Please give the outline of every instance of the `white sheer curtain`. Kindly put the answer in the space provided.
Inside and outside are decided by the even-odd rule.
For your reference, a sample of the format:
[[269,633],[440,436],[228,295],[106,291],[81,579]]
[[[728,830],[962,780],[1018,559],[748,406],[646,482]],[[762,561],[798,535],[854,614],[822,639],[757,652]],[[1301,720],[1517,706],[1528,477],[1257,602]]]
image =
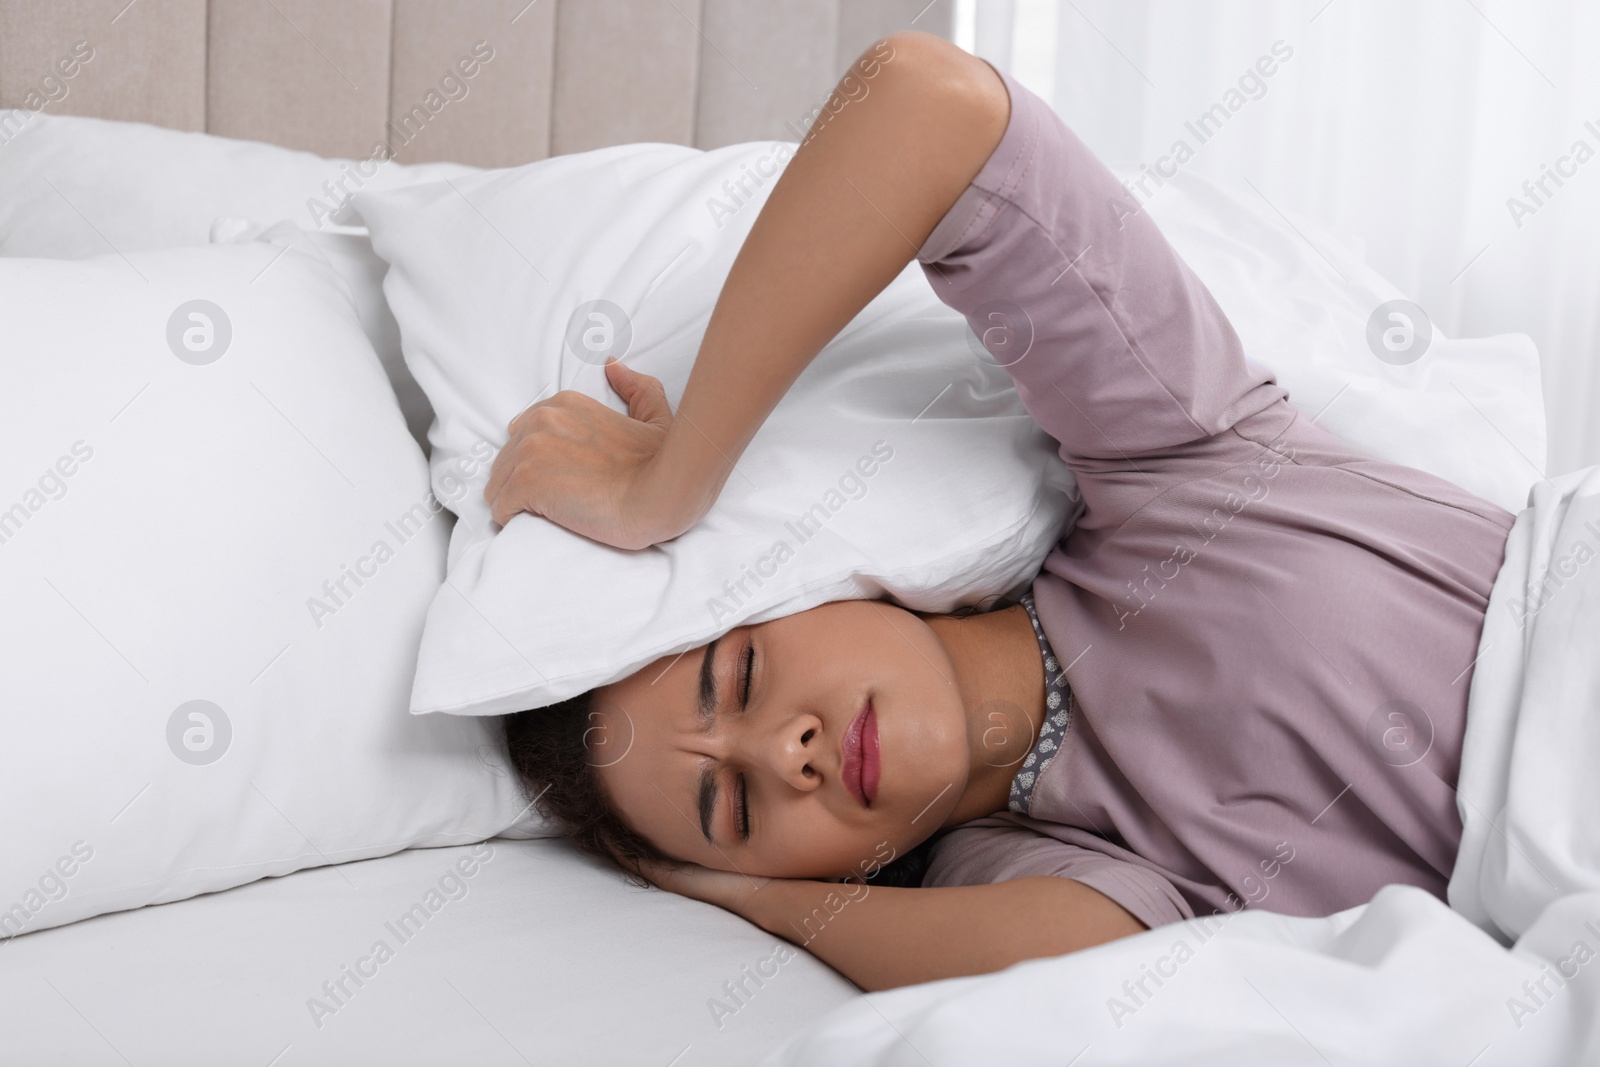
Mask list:
[[[1192,170],[1362,238],[1371,263],[1409,295],[1452,337],[1524,332],[1540,347],[1549,424],[1548,474],[1600,462],[1600,61],[1600,0],[1059,0],[959,0],[955,39],[1043,96],[1095,151],[1109,161]],[[1144,191],[1160,196],[1153,178]]]

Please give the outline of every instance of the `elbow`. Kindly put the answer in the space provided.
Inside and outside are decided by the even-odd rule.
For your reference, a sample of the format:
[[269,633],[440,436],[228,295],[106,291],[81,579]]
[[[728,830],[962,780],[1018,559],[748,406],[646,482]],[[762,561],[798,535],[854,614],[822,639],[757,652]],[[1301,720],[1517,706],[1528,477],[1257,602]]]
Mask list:
[[947,132],[953,127],[981,139],[992,149],[1002,136],[1009,121],[1010,99],[1002,79],[988,63],[945,39],[921,31],[900,30],[878,39],[855,60],[835,91],[849,100],[864,97],[877,87],[890,94],[917,100],[919,114],[929,123]]

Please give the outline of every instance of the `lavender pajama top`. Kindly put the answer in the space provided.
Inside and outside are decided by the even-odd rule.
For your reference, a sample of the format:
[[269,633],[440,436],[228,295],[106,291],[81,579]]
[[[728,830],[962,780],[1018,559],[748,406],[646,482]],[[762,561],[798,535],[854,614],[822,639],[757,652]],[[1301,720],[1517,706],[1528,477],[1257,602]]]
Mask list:
[[1077,478],[1085,505],[1074,527],[1050,552],[1026,599],[1047,669],[1047,724],[1014,779],[1008,810],[944,830],[933,842],[924,886],[975,884],[1043,874],[1073,878],[1109,896],[1149,926],[1252,906],[1292,915],[1323,915],[1365,902],[1385,883],[1410,883],[1443,898],[1462,832],[1454,798],[1473,660],[1513,515],[1437,477],[1360,453],[1295,409],[1272,375],[1248,363],[1225,314],[1115,178],[1037,96],[1002,73],[1012,103],[1008,128],[992,156],[918,252],[935,293],[966,316]]

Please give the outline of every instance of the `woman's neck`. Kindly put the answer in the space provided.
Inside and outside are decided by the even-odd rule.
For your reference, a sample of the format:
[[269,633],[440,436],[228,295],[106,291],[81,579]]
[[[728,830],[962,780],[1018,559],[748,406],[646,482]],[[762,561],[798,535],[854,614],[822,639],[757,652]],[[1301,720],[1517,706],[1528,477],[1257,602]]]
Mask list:
[[955,668],[955,682],[966,712],[970,772],[960,798],[942,825],[947,827],[1007,809],[1012,779],[1036,740],[1046,715],[1046,689],[1043,657],[1027,611],[1020,605],[966,617],[930,616],[925,621],[944,645]]

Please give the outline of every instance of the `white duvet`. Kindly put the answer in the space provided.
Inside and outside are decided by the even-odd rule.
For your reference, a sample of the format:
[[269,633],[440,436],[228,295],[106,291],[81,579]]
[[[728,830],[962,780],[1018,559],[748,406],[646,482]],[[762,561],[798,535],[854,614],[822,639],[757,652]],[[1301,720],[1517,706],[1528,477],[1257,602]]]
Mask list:
[[1600,1063],[1600,776],[1600,470],[1591,468],[1538,484],[1513,528],[1491,599],[1471,688],[1458,800],[1465,835],[1448,891],[1452,908],[1414,886],[1389,886],[1368,903],[1325,918],[1292,918],[1254,910],[1165,926],[1091,950],[1019,964],[997,974],[929,983],[872,995],[839,1009],[763,1061],[763,1065],[1077,1064],[1296,1065],[1390,1064],[1477,1067]]

